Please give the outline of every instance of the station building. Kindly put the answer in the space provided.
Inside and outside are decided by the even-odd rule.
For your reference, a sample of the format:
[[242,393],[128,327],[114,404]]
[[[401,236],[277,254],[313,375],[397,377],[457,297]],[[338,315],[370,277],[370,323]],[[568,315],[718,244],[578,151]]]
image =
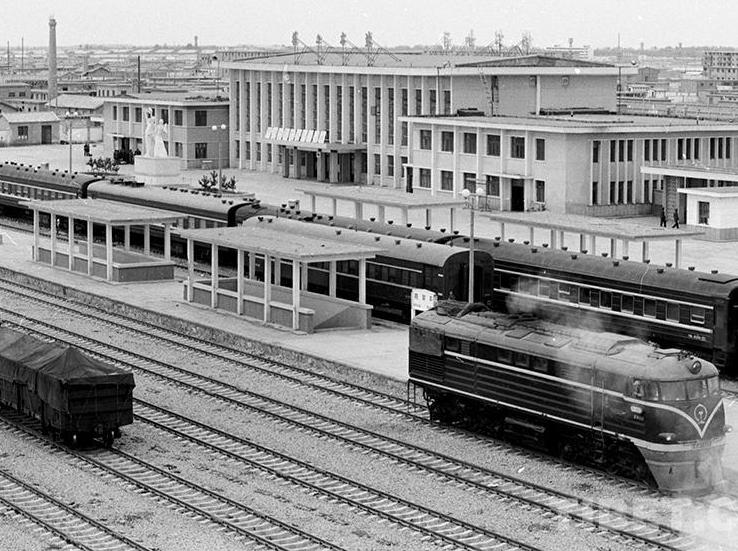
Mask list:
[[[168,124],[169,135],[165,141],[169,156],[182,158],[182,168],[217,168],[221,162],[223,167],[227,167],[229,155],[228,142],[228,130],[221,127],[228,124],[229,103],[227,98],[218,93],[192,92],[130,94],[104,98],[103,114],[104,124],[103,140],[105,155],[113,157],[116,152],[143,152],[143,136],[147,109],[153,109],[157,120],[162,120]],[[218,130],[212,131],[214,125]]]
[[[409,186],[403,167],[410,161],[410,121],[399,117],[435,117],[451,115],[460,110],[470,110],[489,115],[524,116],[550,110],[588,107],[615,112],[618,68],[611,65],[536,55],[511,58],[390,52],[368,49],[348,48],[344,50],[303,50],[257,58],[223,61],[222,66],[230,71],[230,161],[232,166],[321,181],[358,183],[405,189]],[[625,68],[620,73],[627,74],[635,69]]]
[[738,128],[734,125],[717,121],[604,114],[571,114],[518,116],[494,116],[400,117],[401,122],[408,125],[409,142],[405,176],[413,192],[452,197],[464,189],[478,193],[480,206],[489,210],[520,211],[540,210],[594,216],[630,216],[654,213],[654,204],[675,208],[677,199],[676,186],[669,198],[662,196],[664,178],[659,172],[643,173],[642,167],[680,166],[691,167],[696,165],[716,169],[736,168],[738,152]]

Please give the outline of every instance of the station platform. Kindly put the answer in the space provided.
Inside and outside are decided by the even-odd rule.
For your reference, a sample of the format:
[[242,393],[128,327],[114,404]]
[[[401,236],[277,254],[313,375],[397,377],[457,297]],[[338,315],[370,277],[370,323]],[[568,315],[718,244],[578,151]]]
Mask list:
[[0,273],[9,271],[65,287],[80,293],[112,300],[155,315],[173,318],[173,326],[178,320],[201,327],[210,327],[217,331],[261,344],[261,350],[303,355],[328,371],[331,366],[360,369],[404,382],[407,377],[408,326],[376,320],[371,329],[330,330],[308,334],[296,332],[292,330],[189,303],[182,299],[183,282],[186,277],[186,270],[177,270],[173,281],[112,284],[103,280],[38,263],[32,260],[33,234],[0,227],[2,242],[0,246]]

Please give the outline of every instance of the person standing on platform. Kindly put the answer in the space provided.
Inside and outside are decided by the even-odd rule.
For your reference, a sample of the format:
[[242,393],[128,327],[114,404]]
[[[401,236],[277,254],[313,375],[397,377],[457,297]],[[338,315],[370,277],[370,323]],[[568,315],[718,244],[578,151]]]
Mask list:
[[678,209],[676,209],[675,208],[673,217],[674,221],[672,228],[679,228],[679,216]]
[[660,227],[666,227],[666,216],[664,207],[662,205],[661,209],[660,220]]

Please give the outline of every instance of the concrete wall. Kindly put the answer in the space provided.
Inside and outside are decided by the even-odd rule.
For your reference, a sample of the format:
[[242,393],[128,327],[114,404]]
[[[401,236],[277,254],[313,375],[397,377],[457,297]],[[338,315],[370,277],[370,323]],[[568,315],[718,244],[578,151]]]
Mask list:
[[[154,260],[150,262],[124,263],[113,262],[113,282],[123,283],[168,280],[174,279],[174,264],[170,262]],[[72,271],[87,275],[88,257],[83,253],[75,254]],[[104,260],[93,258],[92,276],[103,279],[107,279],[107,268]],[[63,269],[68,269],[68,252],[57,251],[54,266]],[[42,246],[39,249],[39,262],[51,265],[51,250]]]

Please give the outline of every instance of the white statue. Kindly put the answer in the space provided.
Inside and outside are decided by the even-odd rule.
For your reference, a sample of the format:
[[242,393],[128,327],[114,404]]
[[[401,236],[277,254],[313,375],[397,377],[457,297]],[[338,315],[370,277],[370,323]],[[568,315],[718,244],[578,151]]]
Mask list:
[[156,121],[152,108],[148,108],[146,111],[146,124],[144,132],[144,150],[143,155],[147,157],[151,157],[155,156],[155,143]]
[[154,140],[153,157],[161,158],[162,157],[168,157],[168,153],[163,139],[168,136],[168,125],[161,118],[156,125],[154,132]]

